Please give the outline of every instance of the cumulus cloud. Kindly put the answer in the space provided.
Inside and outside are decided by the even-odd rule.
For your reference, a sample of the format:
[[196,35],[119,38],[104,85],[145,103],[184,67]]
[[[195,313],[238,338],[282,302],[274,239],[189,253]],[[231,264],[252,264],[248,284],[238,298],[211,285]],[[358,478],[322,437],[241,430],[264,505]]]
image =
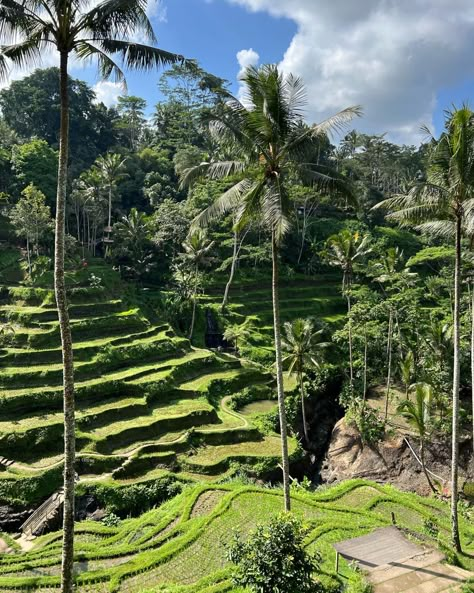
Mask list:
[[104,103],[107,107],[111,107],[116,105],[118,101],[118,97],[124,93],[124,88],[120,83],[116,83],[109,81],[99,81],[94,85],[93,89],[96,95],[96,101]]
[[253,11],[265,11],[276,17],[286,17],[295,21],[297,30],[281,61],[282,70],[303,76],[308,90],[308,120],[317,121],[334,112],[350,105],[359,104],[363,105],[365,117],[357,123],[357,128],[372,133],[386,132],[392,141],[416,143],[422,139],[419,130],[421,124],[431,125],[437,90],[460,82],[474,74],[474,64],[471,58],[474,48],[474,5],[471,0],[361,0],[349,2],[345,0],[248,0],[227,0]]
[[245,99],[245,85],[241,82],[241,78],[243,75],[247,67],[252,66],[258,65],[260,57],[258,53],[251,48],[247,49],[243,49],[237,52],[236,56],[240,69],[237,76],[239,83],[238,97],[241,101]]

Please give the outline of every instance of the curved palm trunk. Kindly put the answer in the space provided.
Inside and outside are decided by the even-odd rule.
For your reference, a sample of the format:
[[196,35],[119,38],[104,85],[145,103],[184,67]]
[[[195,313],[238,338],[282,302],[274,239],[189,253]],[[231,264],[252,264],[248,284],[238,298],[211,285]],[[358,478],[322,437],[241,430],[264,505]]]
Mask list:
[[461,217],[458,213],[456,220],[455,272],[454,275],[454,316],[453,320],[454,328],[454,334],[453,338],[454,346],[453,377],[452,427],[452,465],[451,488],[451,512],[452,534],[452,543],[457,551],[461,551],[461,545],[459,533],[458,518],[458,474],[459,452],[459,399],[460,377],[460,294],[461,287],[460,285],[461,251]]
[[221,311],[224,312],[227,306],[229,295],[230,288],[232,284],[235,272],[236,265],[237,261],[238,245],[238,233],[235,229],[234,233],[233,254],[231,267],[230,271],[229,278],[226,285],[222,303],[221,306]]
[[62,593],[72,593],[73,587],[74,520],[75,506],[74,494],[75,480],[75,413],[72,339],[69,318],[66,291],[64,268],[65,234],[65,212],[67,181],[69,125],[69,110],[67,73],[68,65],[68,54],[63,52],[60,57],[60,86],[61,108],[59,161],[56,212],[55,235],[55,253],[54,270],[55,292],[60,328],[63,366],[64,414],[64,491],[63,536],[61,581]]
[[305,396],[303,376],[302,370],[298,372],[298,376],[299,374],[300,392],[301,402],[302,418],[304,434],[306,445],[309,445],[309,438],[308,427],[306,418],[305,401]]
[[284,395],[281,341],[280,324],[279,299],[278,292],[278,247],[276,241],[275,234],[272,232],[272,288],[273,316],[276,365],[277,389],[279,412],[281,438],[282,458],[283,485],[284,493],[284,503],[285,511],[290,511],[289,459],[288,450],[286,413]]

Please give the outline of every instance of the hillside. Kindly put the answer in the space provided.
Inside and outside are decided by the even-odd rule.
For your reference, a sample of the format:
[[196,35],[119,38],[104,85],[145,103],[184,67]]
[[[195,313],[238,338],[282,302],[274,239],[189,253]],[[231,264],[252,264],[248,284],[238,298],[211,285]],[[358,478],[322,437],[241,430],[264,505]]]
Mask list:
[[[231,399],[244,385],[254,385],[260,399],[272,398],[271,376],[258,367],[231,356],[193,347],[186,338],[179,336],[156,316],[153,299],[137,298],[106,264],[93,263],[86,269],[69,274],[70,310],[74,347],[77,412],[78,473],[81,477],[93,475],[100,479],[112,479],[118,482],[149,479],[170,471],[186,479],[215,479],[223,476],[238,462],[268,471],[277,466],[281,445],[277,434],[265,434],[254,426],[251,412],[232,410]],[[1,498],[32,503],[49,494],[61,484],[62,426],[61,356],[57,316],[51,287],[4,286],[0,314],[10,330],[0,357],[0,447],[3,471],[0,475]],[[90,286],[91,276],[104,280],[104,284]],[[291,440],[291,451],[296,453],[296,442]]]
[[[76,576],[79,592],[137,592],[146,590],[204,592],[233,590],[225,548],[237,530],[245,535],[259,522],[263,522],[282,509],[282,496],[280,490],[235,484],[192,487],[159,508],[143,514],[140,518],[123,520],[116,528],[90,522],[77,524]],[[449,551],[449,509],[444,503],[410,494],[401,494],[392,488],[358,480],[311,494],[302,490],[293,492],[293,510],[310,527],[306,541],[307,548],[322,555],[322,572],[320,577],[332,592],[353,573],[354,568],[342,559],[338,576],[334,570],[335,552],[331,544],[391,524],[393,513],[397,525],[416,542]],[[30,586],[40,587],[43,592],[52,591],[59,583],[61,532],[55,532],[36,539],[31,550],[26,553],[15,550],[3,559],[0,571],[0,590],[5,592]],[[472,569],[474,564],[468,550],[473,550],[474,534],[473,524],[462,515],[460,524],[467,555],[459,556],[460,565]]]

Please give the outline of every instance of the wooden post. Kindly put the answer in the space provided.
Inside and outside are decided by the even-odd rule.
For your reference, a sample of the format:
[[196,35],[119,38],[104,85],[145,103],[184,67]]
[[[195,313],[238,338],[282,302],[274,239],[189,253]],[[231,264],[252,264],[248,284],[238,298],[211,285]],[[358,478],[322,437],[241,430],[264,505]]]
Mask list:
[[396,521],[395,514],[394,512],[391,512],[391,521],[393,525],[396,525]]
[[336,551],[335,566],[335,571],[337,575],[339,572],[339,553],[340,552]]

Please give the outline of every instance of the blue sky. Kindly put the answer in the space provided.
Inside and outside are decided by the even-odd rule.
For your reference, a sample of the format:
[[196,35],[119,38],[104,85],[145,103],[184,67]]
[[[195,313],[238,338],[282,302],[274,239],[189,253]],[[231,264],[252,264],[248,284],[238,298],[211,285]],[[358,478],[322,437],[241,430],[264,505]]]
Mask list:
[[[474,64],[474,3],[469,0],[331,0],[161,0],[160,11],[154,6],[152,19],[161,47],[197,59],[205,69],[231,81],[234,91],[238,91],[237,74],[243,63],[279,63],[282,69],[303,77],[308,91],[308,120],[314,122],[350,105],[361,104],[364,110],[364,117],[353,124],[356,129],[370,133],[386,133],[390,140],[401,143],[417,143],[421,141],[420,126],[426,123],[437,135],[442,129],[443,109],[466,100],[474,106]],[[150,113],[159,98],[157,83],[160,74],[128,73],[129,93],[144,97],[148,101]],[[109,102],[115,100],[120,91],[112,85],[97,84],[94,68],[76,68],[70,73],[95,85],[99,97]],[[26,74],[16,72],[14,78]],[[49,58],[45,65],[53,63]]]

